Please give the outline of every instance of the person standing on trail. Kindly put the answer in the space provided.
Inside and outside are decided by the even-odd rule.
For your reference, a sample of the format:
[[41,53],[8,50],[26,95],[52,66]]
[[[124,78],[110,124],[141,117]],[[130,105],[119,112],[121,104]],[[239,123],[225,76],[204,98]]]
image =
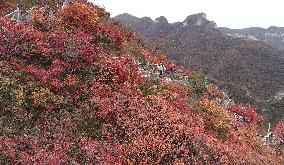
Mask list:
[[274,135],[272,131],[271,130],[271,123],[269,123],[268,128],[267,134],[264,136],[263,140],[265,145],[270,145],[273,141]]
[[167,71],[166,70],[165,66],[161,63],[162,67],[162,72],[163,74]]
[[205,79],[204,85],[207,90],[209,86],[209,85],[207,77]]
[[159,63],[157,66],[157,67],[159,74],[160,78],[163,74],[164,72],[164,67],[162,63]]
[[159,71],[159,75],[160,77],[164,74],[165,70],[165,68],[163,64],[161,63],[157,65],[158,71]]
[[162,65],[160,64],[158,64],[157,67],[159,74],[159,76],[162,76],[163,72],[162,73],[163,68],[162,70]]
[[175,72],[176,71],[176,67],[174,63],[171,63],[169,67],[169,71],[171,72]]

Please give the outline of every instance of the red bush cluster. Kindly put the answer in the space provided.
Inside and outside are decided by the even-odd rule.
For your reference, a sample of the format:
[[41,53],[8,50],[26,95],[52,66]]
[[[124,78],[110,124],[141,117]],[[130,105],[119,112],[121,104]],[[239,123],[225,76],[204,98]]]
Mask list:
[[227,109],[231,112],[240,118],[242,118],[243,122],[252,123],[254,123],[255,125],[256,122],[261,120],[261,118],[257,113],[255,108],[250,106],[239,104],[234,104],[232,105]]

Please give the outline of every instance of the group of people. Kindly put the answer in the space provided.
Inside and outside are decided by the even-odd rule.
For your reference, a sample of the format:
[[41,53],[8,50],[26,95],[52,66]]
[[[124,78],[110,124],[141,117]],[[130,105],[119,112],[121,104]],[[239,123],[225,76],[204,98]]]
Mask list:
[[169,64],[168,68],[165,67],[163,63],[158,63],[160,64],[155,64],[156,69],[157,68],[160,78],[162,76],[167,72],[168,73],[172,73],[176,72],[176,68],[175,64],[171,63],[172,64]]

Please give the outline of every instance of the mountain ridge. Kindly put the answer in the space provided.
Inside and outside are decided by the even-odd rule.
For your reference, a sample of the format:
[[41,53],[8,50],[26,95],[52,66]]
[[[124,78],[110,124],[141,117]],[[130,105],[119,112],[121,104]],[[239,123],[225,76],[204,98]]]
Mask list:
[[254,27],[239,29],[232,29],[223,27],[219,27],[218,29],[227,35],[239,38],[246,38],[254,40],[258,40],[263,41],[272,46],[281,50],[284,50],[284,27],[281,27],[271,26],[267,28],[255,27]]
[[[263,41],[270,45],[279,49],[282,50],[284,49],[284,27],[271,26],[266,28],[260,27],[252,27],[240,28],[218,27],[217,25],[214,21],[210,21],[206,19],[206,14],[202,12],[201,13],[193,14],[186,17],[183,21],[179,21],[168,24],[177,24],[181,23],[185,25],[189,19],[190,24],[194,24],[193,20],[195,20],[195,24],[200,24],[200,19],[208,24],[206,25],[211,24],[211,26],[216,28],[220,30],[221,32],[233,37],[238,38],[244,38],[248,39],[255,40]],[[114,18],[120,19],[126,22],[130,21],[130,19],[134,19],[137,21],[142,18],[146,18],[150,20],[155,21],[158,17],[157,18],[153,20],[149,17],[145,16],[146,17],[140,17],[140,18],[127,13],[123,13],[116,16]],[[125,17],[129,17],[128,21],[123,19],[127,18]],[[162,17],[166,20],[168,20],[163,16],[159,16]]]

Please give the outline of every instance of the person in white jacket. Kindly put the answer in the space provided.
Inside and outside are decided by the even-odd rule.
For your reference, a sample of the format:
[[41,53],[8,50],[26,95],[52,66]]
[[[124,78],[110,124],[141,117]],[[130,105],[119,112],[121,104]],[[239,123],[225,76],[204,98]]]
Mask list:
[[165,72],[165,68],[163,64],[161,63],[157,65],[157,66],[159,73],[160,78]]

